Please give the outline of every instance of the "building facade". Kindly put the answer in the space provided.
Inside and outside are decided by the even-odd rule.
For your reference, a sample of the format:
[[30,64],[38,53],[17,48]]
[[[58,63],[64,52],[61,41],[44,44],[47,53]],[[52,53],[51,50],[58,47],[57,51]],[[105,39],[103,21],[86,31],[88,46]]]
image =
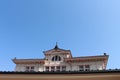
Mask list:
[[109,55],[106,55],[106,53],[102,54],[104,55],[93,56],[77,57],[73,57],[70,50],[67,50],[61,49],[56,45],[54,48],[47,51],[45,51],[43,52],[45,56],[45,58],[43,59],[18,59],[14,58],[12,61],[16,64],[15,71],[37,71],[35,72],[41,71],[39,72],[46,71],[81,71],[96,70],[102,70],[106,69],[107,64]]

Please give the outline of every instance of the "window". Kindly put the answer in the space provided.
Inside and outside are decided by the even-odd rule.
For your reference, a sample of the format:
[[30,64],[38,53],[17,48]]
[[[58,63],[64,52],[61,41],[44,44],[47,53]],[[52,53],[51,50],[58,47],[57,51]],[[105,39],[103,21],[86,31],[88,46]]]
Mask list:
[[82,65],[79,66],[79,71],[84,71],[84,66]]
[[89,65],[85,65],[85,71],[89,71],[90,70],[90,66]]
[[24,71],[29,71],[29,66],[26,66],[26,70]]
[[59,61],[61,61],[61,57],[59,55],[58,60]]
[[52,57],[52,61],[61,61],[61,57],[57,55]]
[[55,67],[53,65],[51,68],[51,71],[55,71]]
[[32,66],[30,71],[34,71],[34,66]]
[[56,69],[56,71],[60,71],[60,66],[57,66]]
[[52,60],[53,62],[55,59],[55,57],[53,57]]
[[66,66],[62,66],[62,71],[66,71]]
[[46,71],[49,71],[49,67],[47,65],[46,67]]
[[58,56],[55,56],[55,61],[59,60],[58,59]]
[[34,66],[26,66],[25,72],[26,71],[34,71]]

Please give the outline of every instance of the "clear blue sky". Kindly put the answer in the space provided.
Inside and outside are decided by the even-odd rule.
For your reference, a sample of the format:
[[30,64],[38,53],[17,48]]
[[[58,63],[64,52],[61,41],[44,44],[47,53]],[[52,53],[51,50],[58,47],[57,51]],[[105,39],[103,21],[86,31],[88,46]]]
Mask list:
[[75,56],[88,56],[99,55],[103,55],[104,52],[110,55],[107,68],[120,68],[120,62],[119,64],[120,58],[120,0],[0,0],[0,70],[14,70],[15,64],[10,60],[14,58],[14,57],[21,58],[44,58],[43,51],[51,49],[55,46],[56,42],[58,42],[59,47],[65,49],[70,49],[74,57]]

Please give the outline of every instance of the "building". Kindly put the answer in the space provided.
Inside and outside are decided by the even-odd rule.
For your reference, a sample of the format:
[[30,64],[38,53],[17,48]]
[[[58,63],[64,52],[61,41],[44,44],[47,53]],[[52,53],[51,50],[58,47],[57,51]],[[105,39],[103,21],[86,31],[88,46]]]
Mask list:
[[45,58],[43,59],[18,59],[14,58],[13,61],[16,64],[15,71],[37,71],[35,72],[41,71],[39,72],[46,71],[81,71],[96,70],[102,70],[106,69],[106,67],[108,60],[109,54],[108,56],[105,52],[103,55],[93,56],[77,57],[73,57],[70,50],[68,50],[60,49],[56,43],[56,46],[54,48],[47,51],[45,51],[43,52],[45,56]]

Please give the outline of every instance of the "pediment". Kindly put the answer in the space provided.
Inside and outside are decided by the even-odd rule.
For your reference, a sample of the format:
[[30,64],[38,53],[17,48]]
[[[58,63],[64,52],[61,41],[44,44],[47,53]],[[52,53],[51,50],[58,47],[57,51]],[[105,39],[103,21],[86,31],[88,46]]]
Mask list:
[[64,53],[70,53],[70,50],[58,49],[50,49],[52,50],[44,51],[45,54],[51,54]]

